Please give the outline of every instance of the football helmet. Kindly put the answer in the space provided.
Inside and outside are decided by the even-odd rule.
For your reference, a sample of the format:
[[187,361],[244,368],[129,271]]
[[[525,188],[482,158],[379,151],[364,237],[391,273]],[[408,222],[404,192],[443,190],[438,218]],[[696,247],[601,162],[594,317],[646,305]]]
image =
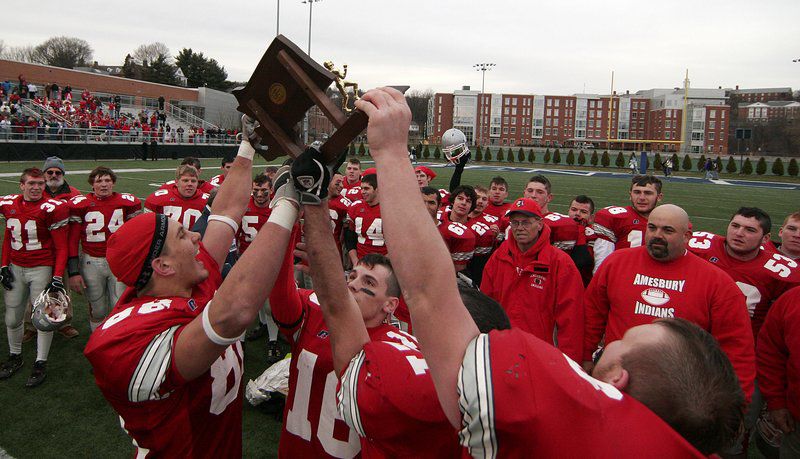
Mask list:
[[467,140],[465,135],[460,129],[451,128],[444,132],[442,136],[442,151],[447,159],[452,162],[457,163],[461,157],[469,153],[469,149],[467,145]]
[[72,318],[72,309],[70,303],[70,299],[63,291],[51,289],[46,289],[36,298],[33,304],[32,323],[37,330],[44,331],[54,331],[58,329],[66,323]]

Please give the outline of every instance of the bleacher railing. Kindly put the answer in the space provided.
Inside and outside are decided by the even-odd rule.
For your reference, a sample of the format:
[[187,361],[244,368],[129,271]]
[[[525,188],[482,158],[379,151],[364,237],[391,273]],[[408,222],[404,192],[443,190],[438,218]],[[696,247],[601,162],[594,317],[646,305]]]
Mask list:
[[232,135],[205,132],[201,135],[193,134],[186,132],[182,133],[172,132],[163,134],[132,130],[128,131],[109,129],[103,127],[91,128],[60,127],[55,126],[20,127],[0,129],[0,142],[69,143],[89,143],[138,144],[155,141],[160,144],[228,145],[237,145],[236,136]]
[[20,99],[20,105],[24,112],[32,115],[38,119],[43,117],[46,119],[54,119],[70,126],[73,124],[68,120],[49,108],[30,99]]
[[210,129],[219,130],[219,127],[203,119],[180,108],[176,105],[168,102],[165,107],[167,114],[189,125],[201,127],[206,130]]

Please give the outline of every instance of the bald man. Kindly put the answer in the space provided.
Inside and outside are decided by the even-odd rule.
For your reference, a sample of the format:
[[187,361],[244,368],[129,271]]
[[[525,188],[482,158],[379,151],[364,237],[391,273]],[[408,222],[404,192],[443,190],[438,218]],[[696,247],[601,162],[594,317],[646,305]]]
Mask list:
[[681,208],[670,203],[654,208],[649,217],[645,234],[645,246],[618,250],[609,255],[588,286],[585,297],[585,323],[584,368],[591,371],[593,354],[602,353],[601,340],[605,335],[605,345],[621,338],[628,329],[663,318],[682,318],[697,324],[715,337],[733,365],[748,401],[752,393],[755,374],[754,342],[744,297],[731,277],[715,266],[687,251],[686,245],[691,237],[688,214]]

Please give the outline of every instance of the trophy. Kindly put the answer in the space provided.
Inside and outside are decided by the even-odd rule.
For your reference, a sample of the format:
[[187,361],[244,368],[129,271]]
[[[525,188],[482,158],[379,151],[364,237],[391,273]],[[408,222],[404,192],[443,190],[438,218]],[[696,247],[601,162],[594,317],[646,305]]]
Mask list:
[[337,131],[319,148],[326,163],[331,164],[338,158],[349,143],[367,127],[368,116],[360,110],[353,110],[348,118],[325,93],[326,89],[337,80],[338,76],[318,64],[283,35],[278,35],[270,45],[257,66],[245,87],[232,91],[239,104],[237,109],[260,123],[256,130],[267,149],[258,152],[269,161],[281,156],[288,155],[294,158],[300,155],[304,149],[295,128],[312,106],[316,105],[331,122]]

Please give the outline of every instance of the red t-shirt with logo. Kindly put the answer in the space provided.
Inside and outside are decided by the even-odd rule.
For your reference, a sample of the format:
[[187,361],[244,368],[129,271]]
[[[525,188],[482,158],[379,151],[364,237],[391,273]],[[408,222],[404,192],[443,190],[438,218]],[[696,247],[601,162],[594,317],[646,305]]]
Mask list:
[[755,371],[754,343],[746,304],[740,290],[728,274],[688,251],[678,259],[668,262],[656,262],[643,247],[615,251],[603,262],[587,288],[585,296],[585,331],[584,360],[591,360],[591,355],[605,335],[606,344],[621,338],[627,330],[635,326],[651,323],[658,318],[683,318],[698,325],[715,337],[731,362],[747,397],[752,394]]

